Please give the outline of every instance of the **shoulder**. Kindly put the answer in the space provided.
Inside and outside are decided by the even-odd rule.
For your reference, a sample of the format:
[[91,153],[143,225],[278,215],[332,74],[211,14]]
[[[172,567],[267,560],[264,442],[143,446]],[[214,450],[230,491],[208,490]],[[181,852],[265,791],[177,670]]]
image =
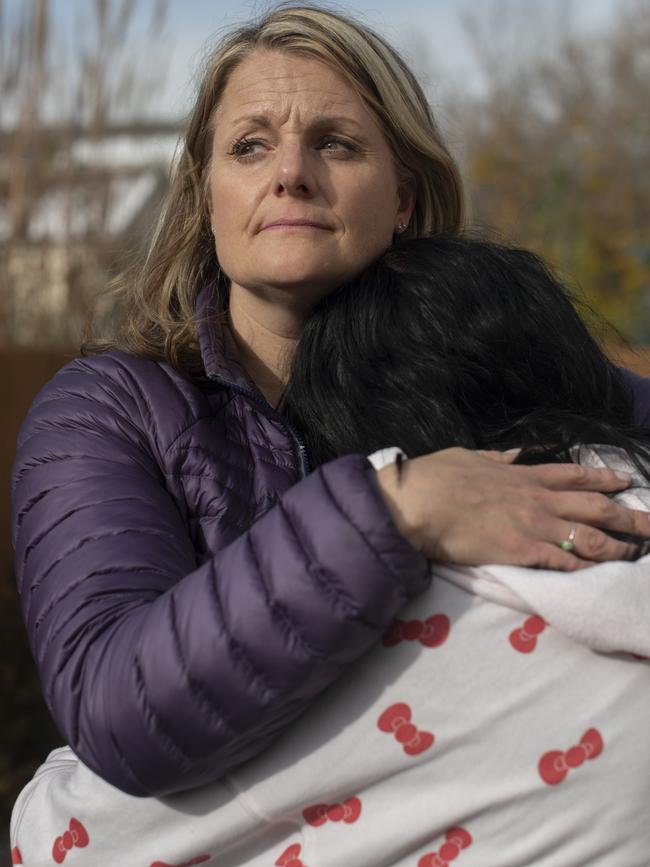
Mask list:
[[617,367],[617,369],[630,392],[633,400],[634,417],[635,423],[641,426],[650,427],[650,378],[643,376],[623,367]]
[[207,413],[209,405],[205,390],[165,363],[114,350],[103,354],[71,360],[37,393],[19,433],[18,448],[24,447],[27,439],[47,430],[69,428],[76,430],[118,429],[129,438],[145,436],[148,441],[163,449],[198,418]]

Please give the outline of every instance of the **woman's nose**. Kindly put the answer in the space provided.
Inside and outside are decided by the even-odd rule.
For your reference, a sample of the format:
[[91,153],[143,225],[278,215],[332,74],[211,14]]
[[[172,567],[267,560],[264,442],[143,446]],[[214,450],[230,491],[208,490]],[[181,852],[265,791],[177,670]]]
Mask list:
[[275,167],[274,188],[277,195],[285,192],[291,195],[313,195],[316,189],[316,181],[308,150],[300,141],[283,142],[278,148]]

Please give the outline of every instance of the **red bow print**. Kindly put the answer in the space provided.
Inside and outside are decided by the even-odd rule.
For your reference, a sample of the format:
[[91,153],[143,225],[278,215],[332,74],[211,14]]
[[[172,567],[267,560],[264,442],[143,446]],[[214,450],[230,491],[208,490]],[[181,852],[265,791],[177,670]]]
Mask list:
[[387,647],[392,647],[404,641],[412,641],[419,640],[423,646],[431,648],[439,647],[447,640],[450,630],[450,620],[445,614],[436,614],[423,621],[417,619],[406,621],[395,619],[382,639],[382,643]]
[[89,842],[89,837],[86,830],[80,821],[75,818],[71,818],[68,829],[63,834],[55,839],[52,849],[52,856],[55,863],[60,864],[64,861],[68,851],[75,847],[83,848],[87,846]]
[[349,824],[356,822],[360,815],[361,811],[361,800],[356,797],[352,797],[343,802],[331,805],[323,804],[317,804],[309,807],[303,810],[303,815],[306,821],[311,825],[315,827],[321,826],[329,820],[333,822],[337,822],[342,821]]
[[513,631],[509,636],[509,640],[513,648],[521,653],[529,653],[533,651],[537,644],[537,636],[543,632],[547,625],[541,617],[535,615],[528,618],[524,623],[522,627]]
[[205,855],[198,856],[189,861],[184,862],[181,864],[175,865],[167,864],[166,862],[158,861],[152,862],[151,867],[192,867],[192,865],[197,865],[209,861],[213,857],[209,854],[203,854]]
[[538,764],[539,773],[543,781],[550,785],[557,785],[565,779],[570,769],[579,767],[587,760],[593,760],[601,754],[604,748],[604,743],[601,735],[598,730],[591,728],[581,738],[579,745],[571,747],[568,751],[550,751],[544,754]]
[[286,849],[274,863],[280,867],[306,867],[299,857],[301,852],[301,844],[293,844]]
[[461,827],[457,827],[448,830],[445,834],[445,842],[437,852],[428,853],[421,857],[418,863],[418,867],[447,867],[448,863],[456,859],[462,850],[470,846],[473,840],[471,834],[465,829]]
[[432,733],[424,731],[420,731],[410,722],[412,714],[409,705],[402,703],[395,703],[387,708],[380,716],[377,723],[380,730],[387,733],[393,733],[397,741],[403,745],[404,752],[409,755],[416,755],[424,751],[433,745],[435,739]]
[[23,863],[21,855],[19,848],[16,845],[11,852],[11,861],[12,865],[22,865]]

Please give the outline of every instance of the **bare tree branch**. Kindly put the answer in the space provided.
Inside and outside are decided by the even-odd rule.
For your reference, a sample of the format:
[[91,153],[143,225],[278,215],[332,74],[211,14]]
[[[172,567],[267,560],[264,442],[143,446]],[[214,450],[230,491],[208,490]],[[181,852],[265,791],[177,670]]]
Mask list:
[[70,46],[57,20],[50,14],[50,0],[23,0],[11,15],[4,0],[0,0],[0,345],[39,339],[40,345],[75,342],[74,335],[105,278],[108,264],[120,257],[113,232],[116,211],[127,191],[120,179],[133,174],[135,184],[142,182],[143,169],[79,163],[78,146],[93,141],[100,146],[107,134],[146,134],[145,118],[153,84],[141,60],[143,52],[132,41],[139,1],[145,6],[148,35],[147,65],[156,68],[156,52],[167,4],[157,0],[76,0],[75,36]]

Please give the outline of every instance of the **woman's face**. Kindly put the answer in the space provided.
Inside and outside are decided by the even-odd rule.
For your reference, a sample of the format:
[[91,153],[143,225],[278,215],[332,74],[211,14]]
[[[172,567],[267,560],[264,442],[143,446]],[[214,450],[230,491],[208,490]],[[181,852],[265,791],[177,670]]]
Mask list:
[[[355,90],[331,68],[317,60],[275,51],[258,51],[240,63],[231,76],[216,112],[209,196],[218,260],[232,283],[263,296],[278,290],[289,294],[289,302],[306,309],[379,256],[391,244],[398,222],[408,223],[415,203],[409,186],[400,188],[390,150],[382,130]],[[286,220],[309,221],[318,225],[269,225]]]

